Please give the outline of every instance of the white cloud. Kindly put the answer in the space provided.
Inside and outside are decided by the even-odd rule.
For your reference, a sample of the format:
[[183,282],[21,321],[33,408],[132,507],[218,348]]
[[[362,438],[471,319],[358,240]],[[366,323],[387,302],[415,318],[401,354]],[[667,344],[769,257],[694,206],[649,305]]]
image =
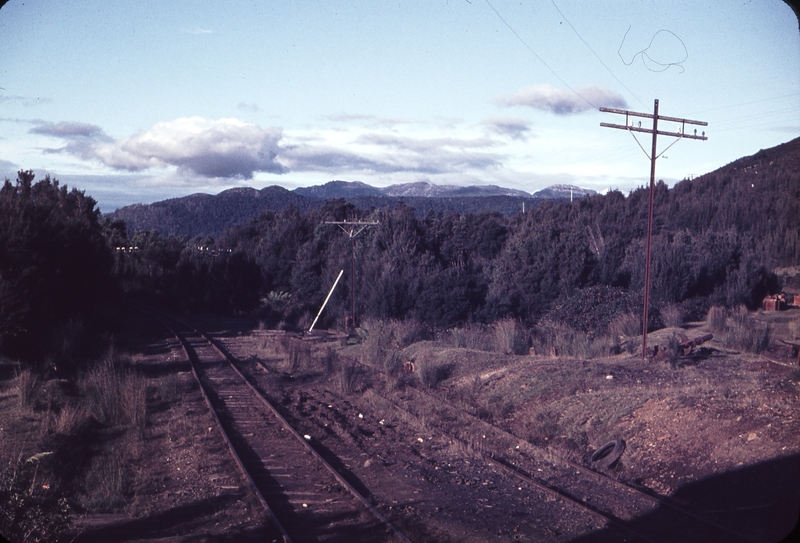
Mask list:
[[515,140],[524,140],[528,138],[531,130],[531,123],[523,119],[507,117],[494,117],[483,120],[483,124],[492,132],[500,135],[509,137]]
[[427,134],[412,133],[400,136],[395,131],[363,131],[355,128],[352,132],[325,132],[311,137],[307,134],[291,138],[292,142],[282,146],[278,160],[293,172],[324,171],[335,175],[352,174],[397,174],[408,173],[433,175],[458,174],[493,169],[501,164],[501,156],[487,150],[499,144],[496,140],[484,137],[438,137]]
[[541,84],[523,88],[511,95],[496,97],[495,104],[505,107],[525,106],[562,115],[573,114],[595,109],[600,106],[621,108],[628,107],[625,99],[619,94],[608,89],[594,85],[579,87],[573,91],[559,88],[546,84]]
[[[277,129],[266,130],[256,125],[231,118],[214,120],[197,117],[189,117],[158,123],[149,129],[131,137],[114,141],[110,140],[101,130],[91,131],[90,126],[77,123],[60,123],[40,132],[66,139],[71,142],[65,147],[54,151],[74,154],[86,159],[93,158],[114,169],[136,171],[173,166],[184,172],[211,178],[252,178],[254,172],[284,173],[285,169],[276,160],[281,132]],[[82,141],[76,142],[78,136],[82,137]]]

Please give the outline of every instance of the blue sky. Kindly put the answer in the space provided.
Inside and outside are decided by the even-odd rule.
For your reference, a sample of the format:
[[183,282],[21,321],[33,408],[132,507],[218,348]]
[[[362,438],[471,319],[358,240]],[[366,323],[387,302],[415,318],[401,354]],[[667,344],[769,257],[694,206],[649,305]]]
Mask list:
[[[47,172],[95,197],[103,210],[200,192],[216,193],[229,187],[280,185],[290,189],[335,180],[361,181],[377,186],[422,181],[438,184],[493,184],[534,192],[557,182],[597,189],[629,190],[647,183],[649,160],[629,132],[599,127],[600,122],[619,122],[621,117],[597,111],[600,105],[651,113],[657,97],[662,115],[707,121],[708,141],[680,140],[657,161],[657,177],[671,183],[800,136],[800,35],[796,16],[781,0],[657,1],[494,0],[211,2],[12,1],[0,8],[0,175],[14,179],[17,169],[34,169],[40,178]],[[649,153],[650,137],[641,133],[638,140]],[[660,137],[659,152],[675,140]]]

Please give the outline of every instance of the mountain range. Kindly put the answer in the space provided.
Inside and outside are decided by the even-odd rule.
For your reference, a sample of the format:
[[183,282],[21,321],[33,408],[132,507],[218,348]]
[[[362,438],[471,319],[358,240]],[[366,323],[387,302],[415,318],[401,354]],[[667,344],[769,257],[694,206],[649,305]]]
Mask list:
[[259,190],[245,187],[229,189],[215,195],[197,194],[146,204],[133,204],[104,215],[112,220],[124,220],[129,233],[146,230],[157,230],[163,235],[216,236],[235,225],[245,223],[266,210],[279,211],[291,206],[304,210],[321,207],[326,200],[342,198],[359,208],[366,209],[402,203],[415,209],[418,215],[424,215],[430,211],[439,212],[456,211],[460,212],[493,211],[508,215],[521,211],[524,205],[532,206],[545,200],[579,198],[595,194],[593,190],[567,185],[554,185],[532,194],[521,190],[505,188],[493,185],[475,186],[436,185],[425,182],[392,185],[387,187],[374,187],[363,182],[335,180],[322,185],[298,188],[291,191],[279,186],[270,186]]

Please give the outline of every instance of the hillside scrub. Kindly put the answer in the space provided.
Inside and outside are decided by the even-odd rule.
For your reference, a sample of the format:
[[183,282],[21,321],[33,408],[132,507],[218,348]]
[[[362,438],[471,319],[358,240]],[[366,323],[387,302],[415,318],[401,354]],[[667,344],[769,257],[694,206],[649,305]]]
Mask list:
[[92,337],[105,327],[104,318],[114,291],[114,280],[111,273],[112,259],[95,200],[75,188],[71,190],[48,176],[35,184],[33,171],[19,171],[15,185],[7,179],[0,190],[0,347],[8,356],[42,363],[47,357],[60,373],[71,372],[75,354],[91,355]]
[[[146,293],[179,309],[208,310],[220,313],[253,312],[270,327],[297,327],[302,318],[317,311],[340,269],[350,273],[350,239],[325,221],[362,220],[377,222],[354,239],[356,311],[360,318],[403,321],[414,319],[435,330],[514,319],[530,328],[547,315],[548,320],[590,333],[606,333],[613,320],[638,310],[644,279],[644,243],[648,190],[640,188],[627,195],[615,191],[574,201],[546,201],[525,213],[508,216],[493,212],[429,212],[422,217],[403,204],[361,210],[345,199],[328,200],[318,209],[301,210],[295,207],[266,212],[247,224],[234,227],[218,239],[164,238],[154,232],[133,234],[140,252],[117,257],[117,271],[131,292]],[[793,165],[800,154],[800,138],[693,180],[683,180],[670,190],[662,181],[655,186],[655,222],[651,276],[651,329],[704,318],[710,306],[757,308],[764,295],[781,290],[780,282],[773,268],[790,265],[800,257],[800,192],[800,177]],[[318,326],[336,326],[338,316],[348,313],[352,284],[346,277],[335,291]],[[752,191],[750,162],[758,162],[759,191]],[[198,246],[213,247],[217,255],[210,259]]]

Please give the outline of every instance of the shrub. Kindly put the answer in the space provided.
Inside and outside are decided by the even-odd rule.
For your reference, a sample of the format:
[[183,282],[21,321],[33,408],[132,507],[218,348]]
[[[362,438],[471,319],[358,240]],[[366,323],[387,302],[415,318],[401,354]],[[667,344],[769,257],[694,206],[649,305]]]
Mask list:
[[485,350],[488,343],[486,331],[484,326],[476,324],[467,324],[460,328],[454,328],[448,331],[449,340],[452,345],[456,347],[477,350]]
[[707,322],[712,331],[717,332],[722,332],[726,330],[726,325],[728,314],[725,308],[718,306],[712,306],[709,310],[706,319]]
[[322,365],[323,374],[327,377],[333,374],[336,370],[339,365],[339,356],[333,348],[328,348],[325,352],[320,359],[321,367]]
[[69,509],[66,499],[58,496],[45,484],[36,484],[36,476],[39,460],[32,458],[27,461],[20,460],[10,463],[0,476],[0,533],[11,541],[28,542],[35,543],[57,541],[71,524]]
[[609,325],[610,332],[615,336],[630,337],[641,335],[642,331],[641,319],[639,316],[632,313],[625,313],[614,318]]
[[394,320],[390,321],[391,335],[394,341],[394,345],[400,350],[410,345],[430,338],[430,333],[426,326],[419,320],[411,318],[401,321]]
[[388,321],[384,321],[369,319],[365,321],[363,328],[368,331],[362,343],[362,352],[365,358],[364,362],[371,365],[382,366],[388,352],[390,352],[392,345],[392,332]]
[[528,346],[524,331],[516,320],[508,318],[495,322],[493,326],[494,332],[494,341],[495,351],[504,354],[521,354],[525,352]]
[[104,513],[113,511],[126,503],[126,476],[120,455],[105,455],[92,458],[91,464],[83,484],[87,493],[79,498],[80,504],[89,511],[95,513]]
[[311,350],[308,345],[300,341],[291,341],[289,347],[287,355],[288,371],[290,375],[296,374],[308,366],[308,364],[311,358]]
[[664,324],[667,327],[680,327],[683,323],[683,313],[680,308],[680,307],[674,304],[668,304],[659,311]]
[[428,359],[417,361],[417,373],[421,382],[430,389],[436,388],[441,383],[452,375],[454,367],[450,364],[446,364]]
[[146,384],[144,378],[137,373],[124,366],[124,361],[110,349],[108,354],[90,370],[79,379],[78,386],[85,398],[88,409],[97,421],[106,426],[130,425],[139,429],[143,432],[145,423],[146,409]]
[[83,406],[64,406],[53,419],[54,427],[54,431],[58,434],[66,436],[74,435],[86,422],[88,418],[88,414]]
[[339,373],[339,381],[341,394],[352,394],[358,391],[359,387],[358,381],[362,373],[361,367],[354,364],[347,364],[342,367]]
[[726,343],[734,348],[753,353],[758,354],[764,351],[770,346],[772,338],[772,328],[767,324],[757,324],[748,312],[745,306],[741,306],[735,310],[728,321]]
[[679,366],[681,357],[683,353],[683,350],[681,346],[681,340],[673,333],[668,340],[666,348],[666,358],[671,367],[676,368]]
[[183,381],[179,373],[175,372],[170,372],[170,373],[160,378],[156,384],[156,394],[161,400],[168,401],[172,401],[179,398],[183,388]]

